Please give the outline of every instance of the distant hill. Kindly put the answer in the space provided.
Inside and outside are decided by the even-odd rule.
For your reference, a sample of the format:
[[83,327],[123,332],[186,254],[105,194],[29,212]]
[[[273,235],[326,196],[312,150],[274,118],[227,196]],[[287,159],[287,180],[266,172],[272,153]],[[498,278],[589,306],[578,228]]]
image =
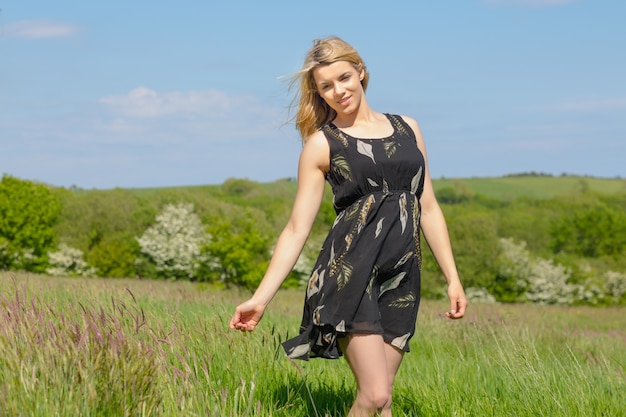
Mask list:
[[[521,174],[498,177],[448,178],[433,178],[433,186],[436,193],[440,192],[445,189],[452,189],[471,195],[482,195],[490,198],[509,201],[521,197],[545,199],[576,193],[587,190],[605,194],[614,194],[626,191],[626,179],[618,178],[605,178],[578,176],[558,176],[527,174]],[[160,188],[132,189],[139,194],[151,194],[165,191],[176,192],[201,192],[216,196],[222,193],[225,185],[236,183],[247,183],[254,188],[258,187],[270,195],[277,192],[283,197],[287,194],[295,195],[297,184],[294,178],[287,178],[273,182],[259,183],[245,179],[230,179],[219,185],[187,186]]]
[[433,186],[436,192],[446,188],[462,189],[474,194],[478,194],[495,199],[508,200],[524,197],[546,199],[587,190],[605,194],[613,194],[626,191],[626,179],[614,178],[605,178],[574,176],[561,176],[557,177],[544,175],[513,175],[501,177],[467,178],[449,179],[445,178],[433,179]]

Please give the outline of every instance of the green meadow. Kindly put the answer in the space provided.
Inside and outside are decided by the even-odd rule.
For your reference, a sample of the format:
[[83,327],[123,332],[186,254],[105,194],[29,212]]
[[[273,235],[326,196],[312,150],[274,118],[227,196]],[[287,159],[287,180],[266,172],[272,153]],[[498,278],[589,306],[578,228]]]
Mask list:
[[546,199],[588,191],[604,194],[614,194],[626,191],[626,180],[618,178],[606,178],[571,176],[562,176],[558,177],[543,175],[512,175],[499,177],[483,177],[456,179],[449,179],[443,178],[433,179],[433,186],[436,192],[446,188],[459,188],[468,190],[473,194],[479,194],[493,199],[509,201],[521,197],[539,199]]
[[[279,343],[298,330],[303,292],[285,288],[276,296],[258,330],[245,334],[229,330],[227,324],[235,305],[249,295],[243,290],[218,288],[207,284],[163,280],[68,278],[0,272],[0,415],[9,416],[342,416],[350,406],[354,393],[352,377],[345,361],[289,362]],[[453,322],[444,318],[445,301],[423,300],[417,323],[418,330],[399,374],[394,395],[394,416],[626,416],[626,307],[568,307],[508,304],[472,304],[465,319]]]

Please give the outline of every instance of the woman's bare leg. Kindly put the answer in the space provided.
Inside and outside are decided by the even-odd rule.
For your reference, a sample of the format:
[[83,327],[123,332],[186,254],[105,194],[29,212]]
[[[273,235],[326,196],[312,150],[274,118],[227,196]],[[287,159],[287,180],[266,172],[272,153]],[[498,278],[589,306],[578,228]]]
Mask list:
[[389,400],[383,409],[381,415],[387,417],[392,417],[391,408],[393,387],[396,375],[398,371],[403,358],[404,352],[401,350],[387,343],[384,344],[386,358],[387,362],[388,377],[389,391]]
[[362,335],[352,334],[340,340],[340,346],[355,377],[357,386],[357,395],[354,403],[348,415],[350,417],[369,417],[378,414],[385,417],[391,417],[391,398],[394,379],[400,365],[403,355],[402,351],[384,342],[381,335]]

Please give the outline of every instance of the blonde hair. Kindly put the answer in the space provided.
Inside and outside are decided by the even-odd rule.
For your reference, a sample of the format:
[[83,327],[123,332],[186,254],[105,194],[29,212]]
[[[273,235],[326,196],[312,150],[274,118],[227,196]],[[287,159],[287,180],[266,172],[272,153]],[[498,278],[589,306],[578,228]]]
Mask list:
[[364,63],[356,49],[339,37],[333,36],[327,38],[314,40],[313,46],[306,55],[304,63],[301,69],[293,75],[290,85],[290,91],[296,86],[300,86],[292,101],[290,108],[298,107],[294,117],[296,127],[304,140],[322,126],[335,118],[336,112],[319,96],[313,75],[313,70],[319,66],[331,64],[338,61],[346,61],[352,64],[359,71],[364,70],[364,77],[361,81],[364,91],[367,87],[369,76]]

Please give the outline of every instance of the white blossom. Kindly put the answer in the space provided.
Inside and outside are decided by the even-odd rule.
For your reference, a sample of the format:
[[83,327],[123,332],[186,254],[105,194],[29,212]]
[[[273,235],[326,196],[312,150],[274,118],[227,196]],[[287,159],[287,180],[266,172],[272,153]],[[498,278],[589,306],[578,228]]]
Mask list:
[[495,297],[491,294],[489,292],[486,288],[482,287],[469,287],[465,289],[466,297],[470,303],[474,303],[491,304],[496,303]]
[[194,212],[193,204],[178,204],[176,205],[167,205],[162,212],[156,218],[156,223],[147,229],[141,237],[137,239],[143,254],[147,255],[154,264],[159,275],[170,277],[180,277],[195,278],[199,265],[208,260],[207,256],[202,254],[202,247],[210,238],[198,216]]
[[618,272],[612,271],[608,271],[605,275],[605,283],[604,288],[607,295],[612,297],[614,302],[619,303],[626,293],[626,274]]
[[70,247],[65,244],[61,244],[58,251],[48,253],[49,257],[49,262],[50,267],[45,270],[47,274],[55,276],[92,276],[96,274],[96,270],[88,265],[83,258],[83,252],[79,249]]
[[500,242],[505,260],[500,271],[503,275],[516,278],[518,288],[525,288],[524,298],[531,302],[542,304],[571,304],[579,300],[584,291],[584,286],[568,283],[572,272],[563,266],[542,258],[533,259],[525,246],[525,242],[517,243],[511,239],[501,239]]
[[579,293],[583,291],[583,286],[568,283],[571,273],[568,269],[563,266],[558,264],[554,264],[552,260],[538,258],[531,264],[531,271],[527,281],[529,285],[526,293],[526,297],[529,301],[541,304],[571,304],[577,300]]

